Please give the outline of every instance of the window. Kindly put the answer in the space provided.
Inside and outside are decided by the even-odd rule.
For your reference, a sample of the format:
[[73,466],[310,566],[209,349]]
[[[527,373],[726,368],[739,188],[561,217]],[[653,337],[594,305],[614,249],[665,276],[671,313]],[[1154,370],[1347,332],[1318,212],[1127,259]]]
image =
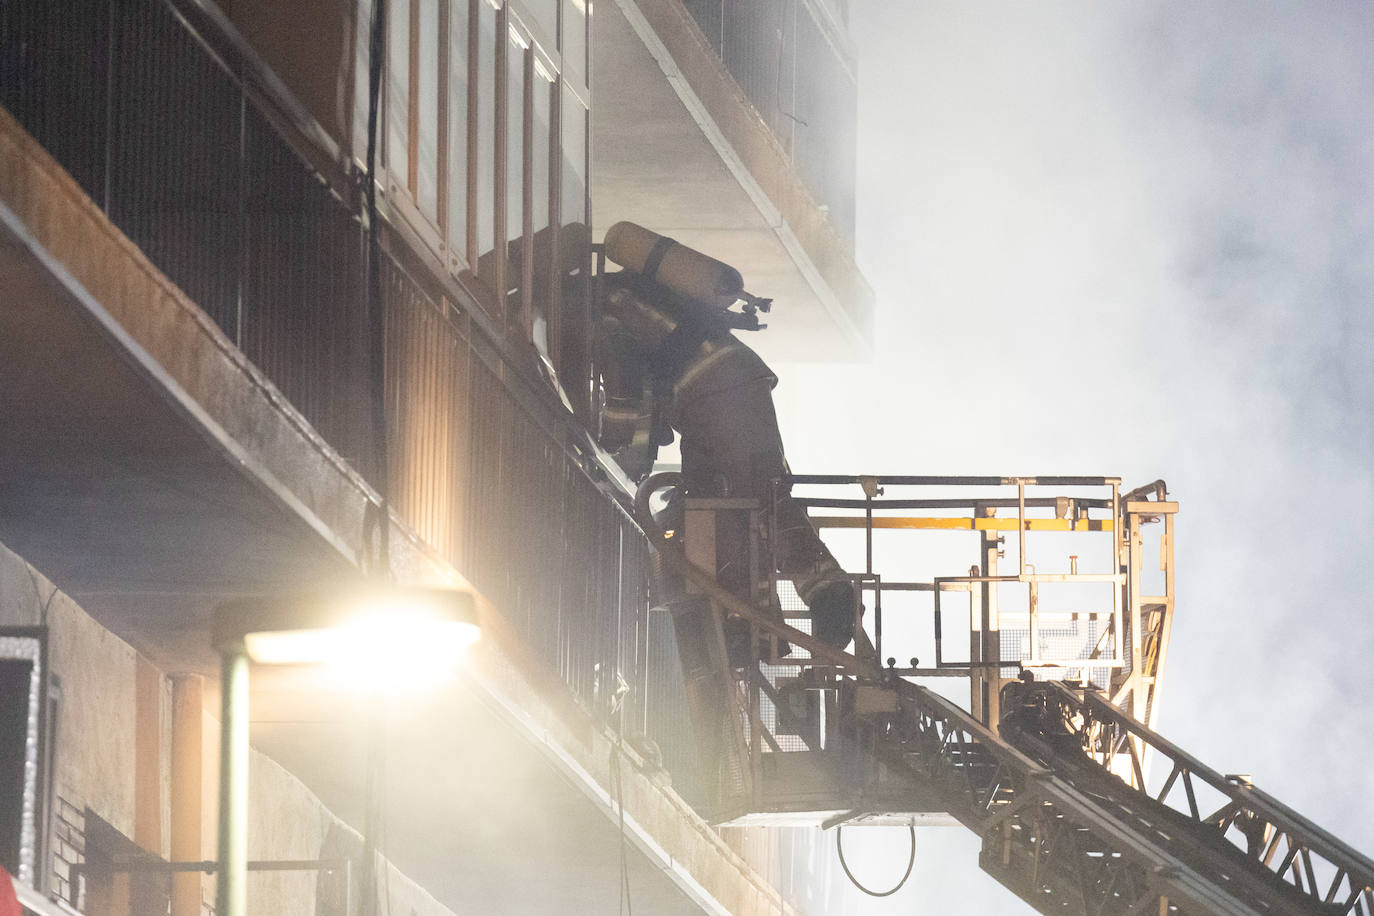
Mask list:
[[587,338],[587,298],[588,294],[587,275],[590,262],[587,193],[587,150],[588,110],[571,85],[564,83],[561,98],[561,122],[559,242],[560,298],[559,308],[558,363],[562,384],[580,415],[588,411],[586,383],[587,367],[590,356],[590,342]]
[[[508,331],[528,337],[556,364],[567,276],[577,274],[587,243],[587,4],[586,0],[389,0],[381,130],[388,212],[403,219]],[[366,147],[366,106],[370,2],[360,0],[354,138],[359,162]],[[578,242],[565,244],[563,226],[577,226]]]
[[587,148],[588,112],[586,106],[570,85],[565,85],[563,96],[563,109],[561,222],[565,227],[574,224],[585,224],[587,220]]
[[[386,135],[386,166],[390,175],[390,188],[393,193],[409,188],[410,126],[410,88],[411,64],[409,51],[410,45],[410,0],[389,0],[387,10],[387,67],[385,91]],[[364,73],[364,93],[367,86],[367,77]]]
[[413,97],[417,111],[409,121],[413,140],[410,162],[415,178],[409,187],[421,213],[434,225],[438,226],[439,164],[439,131],[441,116],[439,101],[440,68],[439,49],[442,33],[440,29],[440,0],[418,0],[413,4],[418,15],[411,20],[411,41],[417,52],[411,56],[412,75],[414,79]]
[[486,0],[472,0],[476,19],[477,52],[473,61],[477,85],[476,113],[468,116],[474,120],[475,136],[470,148],[473,154],[472,163],[476,169],[475,194],[473,198],[475,233],[470,244],[478,276],[490,283],[494,281],[494,263],[496,112],[496,85],[497,13]]
[[524,250],[524,242],[527,163],[525,158],[527,98],[528,85],[526,75],[529,63],[528,45],[523,35],[513,25],[509,31],[506,50],[505,213],[505,230],[507,265],[502,292],[508,295],[507,308],[508,327],[527,324],[528,291],[521,279],[528,262]]
[[469,101],[470,12],[468,0],[458,0],[450,5],[448,12],[449,39],[447,56],[448,98],[446,115],[447,149],[445,180],[446,240],[450,254],[449,267],[456,270],[468,256],[469,208],[468,131]]
[[[386,81],[383,90],[384,164],[389,176],[386,188],[391,212],[404,218],[437,254],[448,253],[450,267],[461,270],[471,255],[467,247],[472,228],[469,216],[469,110],[471,10],[466,0],[388,0]],[[355,137],[359,160],[366,147],[366,116],[369,10],[360,8],[359,16],[368,16],[368,23],[360,22]]]
[[552,352],[548,324],[548,313],[552,303],[554,241],[551,226],[551,190],[553,186],[552,161],[551,111],[556,84],[551,75],[539,59],[535,57],[531,77],[532,99],[531,107],[529,225],[532,265],[529,277],[531,320],[531,334],[536,346],[547,356]]
[[588,0],[563,0],[563,28],[560,49],[565,79],[586,84],[589,71],[588,60],[588,21],[587,8]]
[[358,0],[354,40],[354,85],[352,131],[352,143],[353,157],[360,167],[364,164],[366,152],[369,79],[369,41],[373,6],[371,0]]

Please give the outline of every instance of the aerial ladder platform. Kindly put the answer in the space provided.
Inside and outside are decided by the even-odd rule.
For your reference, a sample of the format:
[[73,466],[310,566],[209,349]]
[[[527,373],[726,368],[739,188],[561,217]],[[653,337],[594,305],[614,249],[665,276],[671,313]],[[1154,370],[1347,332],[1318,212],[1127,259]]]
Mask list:
[[[981,837],[981,868],[1042,913],[1318,913],[1374,915],[1374,862],[1239,776],[1219,773],[1153,731],[1174,611],[1173,536],[1176,510],[1162,480],[1125,493],[1112,477],[793,476],[787,483],[853,576],[858,637],[848,652],[811,637],[808,618],[789,582],[778,578],[768,552],[776,537],[767,500],[682,499],[675,474],[657,474],[640,486],[635,513],[657,547],[656,598],[673,620],[705,787],[704,813],[717,823],[739,825],[959,824]],[[748,525],[751,582],[729,591],[717,582],[716,534],[722,525]],[[748,651],[731,650],[727,636],[748,629]]]

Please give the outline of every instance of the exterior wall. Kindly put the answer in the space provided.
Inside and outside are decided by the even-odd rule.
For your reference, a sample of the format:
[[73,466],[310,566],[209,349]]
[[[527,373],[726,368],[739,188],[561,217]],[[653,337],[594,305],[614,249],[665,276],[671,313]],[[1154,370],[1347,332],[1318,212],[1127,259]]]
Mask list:
[[[159,825],[152,844],[137,843],[158,859],[168,860],[170,851],[172,730],[171,726],[172,678],[153,668],[128,645],[107,631],[25,561],[0,544],[0,626],[47,626],[49,635],[50,670],[62,686],[56,747],[57,776],[53,850],[54,888],[65,901],[95,914],[128,914],[118,889],[100,888],[94,875],[73,883],[71,867],[87,860],[95,816],[133,843],[142,818]],[[250,760],[249,860],[313,859],[361,854],[361,838],[331,813],[297,778],[256,750]],[[254,872],[248,880],[253,914],[335,914],[330,884],[314,872]],[[202,746],[200,860],[214,860],[219,723],[204,710],[197,724]],[[450,911],[386,862],[390,881],[381,881],[393,911],[421,916],[448,916]],[[151,712],[156,744],[150,757],[139,754],[137,721]],[[214,881],[198,878],[201,888],[201,911],[213,912]],[[152,710],[147,709],[148,692],[139,692],[140,673],[153,675]]]
[[726,827],[719,830],[724,841],[752,867],[765,876],[778,893],[800,912],[838,916],[850,916],[861,911],[857,893],[846,893],[849,883],[840,868],[835,846],[835,831],[823,831],[815,827]]
[[75,807],[89,807],[127,837],[134,836],[137,792],[135,776],[137,703],[136,682],[138,658],[133,649],[100,627],[60,592],[49,605],[46,622],[49,627],[52,669],[62,681],[63,696],[57,738],[57,794]]
[[[643,38],[647,32],[681,75],[676,78],[709,117],[732,161],[776,212],[764,211],[767,220],[779,222],[780,237],[809,277],[808,282],[836,316],[841,315],[863,341],[872,341],[874,296],[853,257],[855,97],[853,71],[826,16],[818,16],[801,0],[787,5],[750,3],[745,0],[705,0],[684,4],[683,0],[614,0]],[[796,86],[788,83],[787,93],[813,91],[817,131],[795,124],[778,80],[746,67],[763,60],[778,62],[783,58],[795,60]],[[784,7],[790,11],[790,33],[768,17]],[[724,48],[722,27],[731,27],[739,48]],[[710,9],[731,10],[731,16],[712,25],[708,18]],[[707,31],[717,35],[714,47]]]
[[789,3],[765,4],[741,0],[681,0],[704,37],[778,141],[817,204],[827,209],[831,224],[852,250],[854,241],[857,104],[855,65],[843,18],[831,5],[815,0],[795,0]]
[[[471,578],[509,620],[513,631],[588,710],[598,702],[592,671],[621,671],[634,686],[629,719],[643,702],[645,574],[643,540],[584,472],[591,462],[569,454],[556,389],[541,381],[540,366],[550,365],[583,418],[588,365],[578,280],[585,280],[587,138],[586,20],[578,56],[578,2],[401,1],[390,7],[396,28],[389,46],[384,183],[389,402],[394,403],[392,488],[399,513],[445,561]],[[218,327],[226,350],[237,347],[339,455],[376,483],[366,419],[356,408],[365,395],[357,195],[351,176],[284,125],[291,114],[258,105],[264,93],[241,68],[218,69],[185,34],[139,58],[151,74],[96,73],[93,65],[124,59],[99,43],[103,34],[130,38],[170,22],[165,4],[144,0],[119,5],[142,17],[116,29],[79,19],[103,4],[83,4],[63,29],[76,50],[61,61],[71,85],[132,87],[126,105],[146,101],[133,77],[178,87],[119,138],[103,136],[105,92],[77,92],[82,108],[65,112],[11,93],[1,98],[49,148],[89,196],[180,289],[157,285],[160,298],[194,301]],[[170,853],[171,686],[161,671],[149,682],[147,663],[9,553],[0,551],[0,607],[9,623],[45,619],[52,628],[54,668],[65,680],[59,743],[59,851],[72,863],[84,853],[92,814],[164,858]],[[323,61],[315,71],[296,58],[307,13],[238,0],[222,4],[230,19],[354,162],[360,158],[357,37],[371,10],[351,18],[321,9]],[[311,857],[347,832],[290,774],[255,755],[250,857]],[[309,912],[315,879],[280,875],[252,879],[277,899],[273,912]],[[214,812],[214,720],[202,715],[201,811]],[[423,891],[392,881],[398,911],[425,914]],[[101,269],[72,257],[73,269],[101,298],[109,291],[85,276]],[[202,858],[213,858],[213,822],[201,817]],[[181,145],[165,144],[158,125],[173,125]],[[26,578],[34,580],[35,599],[23,598]],[[152,154],[171,148],[172,168]]]

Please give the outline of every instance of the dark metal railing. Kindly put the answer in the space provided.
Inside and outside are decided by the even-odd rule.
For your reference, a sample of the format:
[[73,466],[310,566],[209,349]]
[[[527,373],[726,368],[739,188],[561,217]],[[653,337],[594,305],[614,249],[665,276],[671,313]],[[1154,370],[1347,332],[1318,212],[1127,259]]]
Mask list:
[[77,0],[59,5],[25,0],[0,1],[0,102],[34,135],[130,239],[221,328],[362,474],[371,476],[368,416],[364,409],[365,347],[360,254],[363,236],[353,211],[285,141],[266,113],[249,100],[249,90],[187,24],[173,5],[157,0]]

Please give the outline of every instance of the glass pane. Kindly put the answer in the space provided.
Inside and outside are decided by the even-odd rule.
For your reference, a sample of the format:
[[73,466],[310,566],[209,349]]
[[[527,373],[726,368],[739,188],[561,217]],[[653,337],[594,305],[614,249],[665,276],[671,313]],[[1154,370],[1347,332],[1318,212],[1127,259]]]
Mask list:
[[578,98],[571,90],[565,87],[563,97],[562,184],[562,222],[564,226],[576,223],[585,224],[587,220],[586,199],[587,111]]
[[587,110],[571,89],[564,86],[562,101],[561,201],[561,229],[559,235],[561,302],[558,335],[559,356],[558,367],[561,382],[579,417],[589,417],[590,350],[590,319],[587,306],[588,287],[587,273],[590,262],[590,233],[587,226]]
[[438,222],[438,76],[438,0],[420,0],[419,45],[419,61],[418,110],[419,124],[415,126],[419,144],[415,165],[419,173],[416,180],[415,201],[424,215],[434,222]]
[[[528,51],[520,46],[512,36],[507,53],[506,207],[506,227],[508,260],[506,291],[514,290],[521,286],[521,270],[524,263],[521,241],[524,230],[524,162],[525,68]],[[508,309],[519,308],[522,300],[518,297],[509,304]],[[515,314],[508,310],[508,315]]]
[[418,58],[418,98],[417,203],[421,212],[432,221],[437,223],[438,192],[439,58],[439,0],[419,0]]
[[[495,189],[495,119],[496,81],[495,62],[497,13],[485,0],[473,0],[478,13],[478,37],[479,51],[476,62],[478,94],[478,109],[476,113],[477,143],[476,167],[478,171],[476,186],[476,249],[479,260],[489,261],[494,248]],[[490,268],[479,268],[479,273],[487,277]]]
[[410,71],[409,50],[410,26],[409,22],[410,0],[389,0],[387,12],[388,52],[388,71],[386,85],[387,136],[386,161],[393,183],[401,187],[409,187],[408,159]]
[[550,115],[554,83],[536,67],[534,74],[532,132],[531,146],[532,170],[531,200],[532,206],[532,231],[537,234],[549,225],[551,205],[550,198]]
[[467,258],[468,154],[467,146],[468,122],[469,3],[465,0],[453,0],[449,20],[450,31],[449,39],[447,214],[447,238],[450,249]]
[[365,163],[367,136],[367,121],[369,102],[369,49],[372,9],[371,0],[359,0],[357,8],[356,34],[355,32],[353,119],[353,156],[358,163]]
[[507,235],[510,240],[518,238],[523,234],[524,174],[525,59],[528,52],[513,41],[508,49],[507,101]]
[[588,0],[563,0],[563,29],[561,49],[563,59],[565,80],[570,69],[575,76],[573,80],[585,84],[587,71],[587,8]]
[[532,181],[530,191],[534,249],[533,253],[534,265],[532,296],[533,330],[535,343],[547,354],[549,346],[546,318],[552,280],[552,234],[550,230],[551,196],[550,168],[551,154],[550,115],[555,84],[536,67],[534,71],[531,146]]

